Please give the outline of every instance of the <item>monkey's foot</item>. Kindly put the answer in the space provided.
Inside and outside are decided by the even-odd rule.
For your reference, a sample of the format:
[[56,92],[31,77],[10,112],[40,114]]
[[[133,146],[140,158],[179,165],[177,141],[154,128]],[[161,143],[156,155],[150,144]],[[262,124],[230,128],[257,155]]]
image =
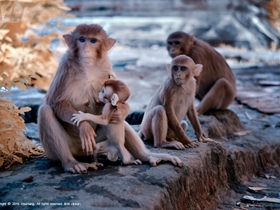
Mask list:
[[190,142],[189,144],[185,144],[185,147],[188,148],[195,148],[199,146],[198,142]]
[[198,139],[199,141],[204,143],[211,142],[216,142],[212,139],[210,138],[206,138],[202,137]]
[[158,154],[152,153],[149,158],[149,162],[151,166],[155,167],[156,166],[162,161],[168,161],[172,162],[172,164],[176,166],[181,167],[183,166],[183,162],[178,157],[169,155],[170,154]]
[[124,162],[121,163],[124,165],[141,165],[142,163],[142,161],[138,159],[134,160],[132,160]]
[[70,161],[63,165],[64,170],[67,172],[83,174],[83,173],[87,173],[87,169],[89,168],[93,168],[94,170],[98,170],[98,168],[95,162],[93,163],[83,163],[73,160],[74,161]]
[[142,161],[138,159],[135,160],[131,162],[136,165],[141,165],[142,163]]
[[101,163],[97,162],[93,162],[93,163],[90,164],[95,164],[98,168],[100,166],[101,167],[105,166]]
[[165,148],[174,148],[180,150],[184,150],[185,148],[185,147],[181,142],[174,140],[170,140],[172,141],[168,141],[161,143],[160,147]]

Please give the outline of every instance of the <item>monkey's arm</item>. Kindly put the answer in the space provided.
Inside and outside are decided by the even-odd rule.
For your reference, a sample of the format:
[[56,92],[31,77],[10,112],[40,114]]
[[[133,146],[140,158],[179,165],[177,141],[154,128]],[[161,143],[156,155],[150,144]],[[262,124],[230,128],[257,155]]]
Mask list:
[[86,116],[87,114],[87,120],[89,120],[97,124],[106,125],[108,125],[109,121],[109,118],[105,115],[92,115],[87,113]]
[[64,101],[60,101],[60,102],[55,103],[52,107],[54,111],[54,112],[59,119],[65,122],[72,124],[71,119],[73,114],[78,114],[78,111],[68,102]]
[[79,124],[83,121],[88,120],[93,122],[97,124],[107,125],[109,122],[109,118],[105,115],[95,115],[87,113],[83,113],[82,111],[79,111],[79,114],[73,114],[73,116],[71,120],[73,124],[79,126]]
[[[84,122],[80,123],[78,127],[79,131],[79,136],[81,140],[83,152],[85,150],[88,155],[92,155],[94,150],[96,149],[95,137],[97,136],[94,130],[91,126],[88,121],[82,121]],[[72,124],[71,119],[72,115],[74,114],[78,114],[78,111],[68,102],[62,101],[57,103],[52,107],[54,111],[58,118],[65,122]]]
[[109,123],[115,123],[124,121],[126,117],[127,117],[130,112],[130,108],[129,104],[125,102],[126,103],[120,103],[119,102],[117,111],[111,112],[110,119]]
[[103,109],[102,114],[103,115],[95,115],[87,113],[83,113],[82,111],[79,111],[79,114],[73,114],[73,116],[71,120],[74,125],[76,125],[75,124],[79,126],[80,122],[87,120],[89,120],[97,124],[104,125],[108,125],[109,121],[113,111],[110,103],[106,103]]
[[180,124],[173,111],[174,110],[169,110],[171,111],[167,111],[168,123],[169,126],[174,132],[177,136],[178,138],[177,140],[181,142],[185,145],[191,144],[192,142],[189,138],[185,133],[180,125]]
[[[70,103],[65,101],[61,101],[61,102],[56,103],[53,107],[55,113],[59,119],[65,122],[72,124],[72,115],[78,114],[78,112]],[[80,127],[78,128],[81,130],[90,130],[89,126],[91,127],[89,123],[85,121],[82,122],[84,123],[80,123],[76,125]],[[92,128],[92,131],[90,131],[95,138],[96,136],[95,132]],[[88,128],[85,128],[86,127]]]
[[188,110],[187,114],[188,118],[190,121],[195,131],[195,135],[197,136],[198,141],[203,142],[214,142],[214,140],[209,138],[204,138],[203,133],[202,135],[202,130],[198,118],[195,107],[192,104],[192,107]]
[[172,106],[172,101],[169,101],[169,103],[166,103],[165,108],[168,122],[168,126],[172,129],[177,136],[179,141],[185,145],[193,144],[192,143],[192,142],[189,138],[185,133],[180,124],[175,114],[173,104]]
[[166,114],[168,123],[168,127],[171,128],[176,135],[178,139],[176,139],[182,143],[182,144],[187,145],[192,143],[190,139],[187,136],[181,126],[176,115],[175,114],[176,104],[175,106],[176,100],[172,99],[177,96],[177,89],[172,82],[173,81],[168,81],[170,82],[166,83],[162,90],[159,93],[159,102],[165,109]]

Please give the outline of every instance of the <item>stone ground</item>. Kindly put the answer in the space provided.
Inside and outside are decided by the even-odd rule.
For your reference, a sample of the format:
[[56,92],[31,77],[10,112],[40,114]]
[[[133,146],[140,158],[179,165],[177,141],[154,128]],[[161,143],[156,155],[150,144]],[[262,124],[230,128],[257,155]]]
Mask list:
[[[163,152],[180,157],[185,165],[181,168],[175,167],[168,163],[162,163],[156,167],[151,167],[147,164],[136,166],[121,166],[119,162],[109,162],[104,156],[101,160],[105,165],[97,171],[89,171],[86,175],[64,173],[60,165],[51,161],[47,158],[28,159],[22,164],[0,172],[0,209],[141,209],[195,209],[243,209],[253,210],[266,209],[280,209],[280,203],[260,202],[252,202],[242,199],[244,195],[249,195],[259,198],[266,196],[279,199],[280,186],[280,113],[270,114],[258,111],[260,106],[263,110],[263,105],[252,108],[240,103],[257,94],[266,93],[265,97],[269,97],[268,103],[280,107],[278,94],[280,89],[278,85],[271,85],[271,81],[279,81],[279,52],[272,52],[267,50],[255,51],[246,51],[238,49],[218,48],[230,64],[233,69],[237,82],[239,100],[234,101],[227,112],[218,112],[199,116],[205,135],[215,138],[216,143],[201,144],[198,148],[181,151],[152,148],[148,142],[146,146],[154,152]],[[196,24],[207,28],[209,23],[204,20],[209,16],[209,11],[191,11],[188,23],[184,23],[186,17],[181,17],[157,18],[108,17],[100,18],[84,17],[64,20],[65,25],[74,25],[81,22],[89,23],[94,21],[106,27],[112,37],[117,38],[118,43],[110,55],[114,65],[118,78],[124,80],[131,88],[133,94],[129,101],[133,111],[143,111],[152,94],[166,77],[165,64],[170,61],[164,48],[164,42],[169,31],[181,27],[187,28]],[[35,111],[27,119],[36,122],[36,106],[42,103],[44,95],[31,87],[26,94],[14,89],[10,97],[16,104],[27,105],[34,105]],[[39,141],[36,123],[30,123],[26,123],[27,129],[26,134],[28,138]],[[191,138],[196,139],[191,126],[187,132]],[[210,22],[222,16],[226,11],[221,11]],[[270,81],[269,85],[260,85],[259,80]],[[257,191],[250,190],[249,187],[263,187]],[[110,16],[110,10],[104,10],[100,14],[108,13]],[[93,13],[88,10],[81,10],[89,15]],[[133,125],[137,132],[139,125]],[[236,57],[241,58],[241,62],[236,61]],[[201,20],[194,14],[200,14]],[[142,10],[136,14],[144,14]],[[267,66],[268,63],[275,66]]]
[[[119,162],[109,162],[105,157],[101,159],[105,166],[96,171],[89,171],[86,175],[64,173],[60,165],[51,161],[47,158],[28,159],[21,165],[0,172],[0,204],[5,205],[2,209],[67,209],[71,207],[75,209],[216,209],[250,209],[254,210],[261,209],[280,209],[280,204],[261,202],[252,202],[241,199],[246,195],[251,195],[257,198],[265,196],[275,198],[279,197],[280,181],[279,182],[280,169],[279,165],[280,149],[279,139],[280,135],[280,114],[267,115],[259,112],[235,101],[229,108],[238,118],[245,127],[240,130],[238,121],[233,121],[234,117],[228,117],[231,112],[215,113],[199,116],[205,135],[215,137],[216,143],[201,144],[198,148],[181,151],[152,148],[150,144],[146,144],[153,152],[164,152],[180,157],[184,163],[184,168],[173,167],[170,163],[163,163],[156,167],[151,167],[146,164],[138,166],[121,166]],[[37,124],[33,123],[27,123],[27,138],[38,140]],[[245,69],[234,71],[237,79],[241,82],[248,81],[248,76]],[[124,72],[117,72],[119,77],[129,82],[132,74]],[[191,138],[196,139],[191,126],[187,132]],[[266,189],[255,192],[248,187],[262,187]],[[153,74],[162,74],[161,68],[154,68]],[[136,95],[151,89],[147,87],[139,91]],[[30,182],[22,182],[30,176],[34,179]],[[151,80],[150,83],[157,87],[157,83]],[[134,125],[135,130],[139,130],[139,125]],[[37,95],[35,102],[43,95]],[[224,127],[228,122],[232,127]],[[255,70],[254,74],[262,70]],[[225,136],[214,136],[216,134]]]

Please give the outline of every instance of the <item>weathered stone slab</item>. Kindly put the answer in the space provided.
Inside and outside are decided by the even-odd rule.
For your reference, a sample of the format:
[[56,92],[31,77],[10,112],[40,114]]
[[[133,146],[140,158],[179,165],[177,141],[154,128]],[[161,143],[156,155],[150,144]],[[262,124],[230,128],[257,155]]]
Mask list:
[[[5,171],[0,172],[0,187],[1,203],[16,202],[21,204],[8,209],[22,209],[26,203],[34,204],[33,209],[39,209],[46,205],[50,208],[70,207],[68,205],[78,205],[73,208],[78,209],[167,209],[216,209],[219,204],[219,209],[228,209],[236,205],[236,200],[232,200],[230,187],[237,183],[241,184],[251,180],[258,174],[263,173],[280,175],[280,144],[279,139],[280,129],[276,127],[265,127],[265,122],[250,120],[242,116],[244,112],[250,112],[252,117],[261,117],[256,111],[243,108],[232,107],[231,111],[226,111],[226,115],[237,114],[242,122],[251,133],[244,135],[227,135],[216,139],[217,143],[200,143],[200,147],[182,151],[152,148],[150,144],[146,146],[155,152],[166,152],[172,155],[176,155],[182,159],[185,165],[181,168],[175,167],[169,163],[163,163],[156,167],[152,167],[147,164],[136,166],[121,166],[119,162],[113,163],[103,158],[104,167],[96,171],[90,171],[86,174],[76,174],[64,173],[60,165],[44,158],[26,160],[24,164]],[[26,125],[32,132],[28,135],[36,138],[36,124]],[[278,116],[269,116],[264,118],[276,125]],[[20,181],[30,176],[34,176],[33,182],[25,183]],[[195,137],[191,129],[187,132],[193,140]],[[223,119],[217,112],[215,116],[205,116],[211,117]],[[203,129],[207,130],[206,124],[202,124]],[[140,126],[134,126],[136,130]]]

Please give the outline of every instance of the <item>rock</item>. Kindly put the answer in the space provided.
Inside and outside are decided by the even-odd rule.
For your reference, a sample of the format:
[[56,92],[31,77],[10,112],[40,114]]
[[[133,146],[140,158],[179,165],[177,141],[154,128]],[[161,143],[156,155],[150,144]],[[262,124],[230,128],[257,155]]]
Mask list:
[[245,27],[231,15],[226,15],[225,17],[221,19],[221,20],[211,27],[211,29],[206,32],[201,36],[199,38],[209,43],[210,45],[217,46],[222,43],[238,47],[245,47],[249,49],[251,49],[258,48],[262,46],[258,39],[256,37],[254,33],[250,31]]
[[[183,160],[184,164],[183,168],[179,168],[167,163],[162,163],[156,167],[152,167],[147,164],[136,166],[121,166],[120,162],[116,163],[105,161],[104,166],[97,171],[90,171],[86,174],[74,174],[64,173],[60,165],[46,158],[28,159],[22,165],[0,172],[1,184],[0,189],[1,203],[13,202],[28,203],[33,202],[37,209],[45,205],[54,205],[66,207],[68,205],[79,205],[78,209],[108,209],[114,207],[114,209],[162,209],[166,210],[173,209],[215,209],[219,206],[223,209],[234,208],[241,196],[234,191],[245,193],[247,188],[242,187],[258,174],[265,173],[277,175],[280,171],[280,147],[279,140],[275,137],[280,135],[280,130],[272,127],[262,130],[263,123],[258,126],[254,125],[254,131],[244,136],[234,136],[230,139],[216,139],[216,143],[200,143],[199,147],[181,151],[150,147],[150,150],[157,153],[162,152],[177,156]],[[226,110],[202,116],[223,126],[232,125],[236,116],[230,110]],[[36,124],[31,123],[27,125],[32,137],[37,138],[31,131],[36,131]],[[31,175],[35,178],[29,183],[24,183],[20,181]],[[279,189],[280,185],[276,179],[273,185],[267,184],[272,188]],[[13,209],[22,209],[21,204]],[[224,133],[236,131],[229,129]],[[277,209],[277,204],[270,204]],[[247,125],[253,122],[248,120]],[[237,114],[243,112],[242,108]]]
[[28,112],[27,112],[23,115],[20,116],[24,119],[25,124],[26,123],[37,123],[38,114],[39,106],[40,108],[41,104],[26,104],[25,106],[29,107],[32,109]]
[[226,137],[230,136],[236,132],[243,130],[244,130],[244,126],[243,124],[238,117],[234,112],[228,109],[224,110],[210,111],[203,115],[199,115],[199,120],[203,130],[204,134],[210,138],[217,138]]
[[[224,110],[210,111],[209,112],[205,114],[212,116],[213,116],[222,124],[225,129],[225,133],[228,135],[230,135],[234,133],[242,130],[245,128],[243,124],[240,120],[236,113],[228,109]],[[219,137],[221,137],[220,135]]]
[[216,117],[212,116],[201,115],[200,117],[199,115],[199,120],[203,130],[205,136],[209,137],[210,138],[219,138],[227,135],[226,128],[220,121],[218,121]]
[[141,124],[144,114],[144,112],[142,111],[135,111],[131,113],[126,117],[125,121],[126,120],[130,125],[137,125]]
[[25,126],[26,126],[26,130],[23,130],[23,134],[29,139],[31,140],[35,140],[36,142],[40,143],[39,135],[38,131],[38,127],[36,123],[26,123]]

